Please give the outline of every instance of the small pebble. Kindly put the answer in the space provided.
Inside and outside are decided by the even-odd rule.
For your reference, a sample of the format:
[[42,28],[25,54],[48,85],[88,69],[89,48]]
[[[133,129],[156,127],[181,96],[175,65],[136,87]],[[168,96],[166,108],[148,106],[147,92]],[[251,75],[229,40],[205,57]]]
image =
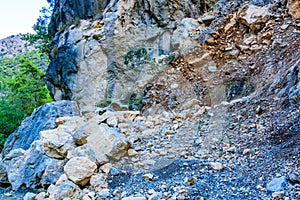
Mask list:
[[154,176],[153,174],[147,173],[149,174],[144,174],[143,177],[144,180],[148,181],[152,181]]
[[209,166],[215,170],[221,170],[225,167],[219,162],[211,162],[210,161]]

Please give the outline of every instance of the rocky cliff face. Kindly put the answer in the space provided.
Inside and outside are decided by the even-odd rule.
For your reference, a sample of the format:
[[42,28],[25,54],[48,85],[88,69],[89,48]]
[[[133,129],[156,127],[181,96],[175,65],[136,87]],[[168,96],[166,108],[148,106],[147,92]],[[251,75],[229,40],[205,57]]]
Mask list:
[[[130,2],[122,1],[101,3],[85,1],[82,7],[74,7],[76,3],[69,5],[59,4],[59,26],[76,21],[76,23],[59,32],[56,36],[52,62],[49,67],[47,74],[49,87],[55,99],[69,99],[78,100],[81,108],[85,111],[91,111],[96,104],[108,98],[118,102],[120,107],[127,107],[130,97],[134,93],[140,95],[145,86],[149,82],[167,67],[174,57],[179,55],[180,51],[185,52],[187,47],[191,48],[200,42],[193,39],[189,32],[195,31],[202,28],[197,18],[214,4],[202,1],[191,3],[182,2],[138,1]],[[64,19],[69,19],[68,23]]]
[[[56,127],[48,127],[39,131],[39,135],[29,148],[12,150],[3,154],[2,174],[6,174],[15,191],[23,186],[34,188],[43,187],[46,191],[37,194],[35,198],[64,199],[216,199],[242,199],[299,198],[299,179],[300,113],[299,109],[300,91],[300,46],[299,1],[291,0],[286,1],[266,0],[241,1],[73,1],[56,1],[52,23],[57,31],[51,52],[52,61],[47,71],[48,87],[55,100],[69,99],[77,102],[83,115],[56,118]],[[44,160],[46,164],[35,163],[36,170],[29,167],[38,160]]]
[[[272,28],[269,20],[283,13],[272,11],[271,1],[254,1],[250,2],[236,1],[203,1],[189,2],[139,1],[129,2],[125,1],[107,2],[90,1],[64,2],[57,1],[56,8],[57,17],[53,20],[60,31],[56,35],[52,52],[52,61],[47,72],[48,86],[55,100],[68,99],[77,101],[82,111],[87,112],[94,110],[96,105],[107,100],[111,101],[114,109],[119,110],[127,110],[130,99],[134,96],[148,98],[146,107],[150,107],[158,98],[164,109],[173,108],[180,108],[187,99],[198,99],[204,105],[210,105],[223,100],[230,100],[235,96],[248,95],[253,92],[255,87],[261,87],[255,84],[256,77],[248,71],[233,75],[219,73],[236,64],[227,64],[229,60],[240,62],[250,53],[256,50],[269,48],[273,39],[271,29],[268,33],[264,30]],[[151,94],[146,92],[150,88],[164,90],[164,95],[150,98]],[[226,37],[233,32],[238,33],[237,38],[231,37],[231,41],[226,41]],[[290,0],[288,13],[295,13],[293,4]],[[228,96],[222,97],[214,90],[223,90]],[[217,64],[215,58],[225,55]],[[258,44],[251,46],[258,39]],[[162,80],[168,75],[168,80]],[[236,12],[239,7],[244,8]],[[237,89],[241,91],[228,91]],[[172,99],[177,99],[175,103]]]

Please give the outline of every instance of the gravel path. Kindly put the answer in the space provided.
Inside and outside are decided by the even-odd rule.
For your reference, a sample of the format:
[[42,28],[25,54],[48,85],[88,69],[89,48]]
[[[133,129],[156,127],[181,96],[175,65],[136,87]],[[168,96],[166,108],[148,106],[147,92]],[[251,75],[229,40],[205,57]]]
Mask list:
[[[291,183],[287,178],[293,173],[299,173],[300,166],[299,159],[299,126],[300,112],[297,104],[290,104],[284,111],[275,109],[279,102],[267,101],[259,102],[265,112],[257,116],[256,101],[242,102],[212,109],[201,119],[201,126],[198,131],[193,128],[197,123],[191,124],[188,130],[179,129],[173,138],[161,139],[160,145],[168,140],[171,145],[169,149],[173,151],[175,157],[169,160],[169,165],[164,166],[159,163],[169,158],[160,155],[160,161],[152,157],[156,162],[149,170],[138,168],[127,170],[125,161],[119,171],[115,169],[108,179],[109,188],[111,194],[110,198],[120,199],[121,197],[140,196],[150,199],[231,199],[284,199],[296,200],[300,198],[300,185]],[[268,191],[268,183],[277,178],[281,178],[285,180],[280,192]],[[282,127],[286,131],[285,135],[278,138],[278,130],[272,127]],[[185,153],[182,153],[179,143],[186,145]],[[145,138],[146,142],[140,146],[146,145],[151,138]],[[152,181],[147,178],[148,174],[153,175]],[[194,143],[197,139],[202,138],[202,142]],[[280,121],[282,125],[274,124]],[[155,151],[156,145],[151,147]]]

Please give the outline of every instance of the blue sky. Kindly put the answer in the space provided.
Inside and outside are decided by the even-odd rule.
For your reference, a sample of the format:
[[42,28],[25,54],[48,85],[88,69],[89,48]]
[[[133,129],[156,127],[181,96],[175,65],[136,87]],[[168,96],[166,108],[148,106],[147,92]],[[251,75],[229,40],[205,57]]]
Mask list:
[[32,26],[35,24],[36,20],[40,14],[39,10],[44,6],[47,7],[47,0],[0,0],[0,39],[7,37],[11,35],[15,35],[21,33],[29,33],[27,32],[33,33]]

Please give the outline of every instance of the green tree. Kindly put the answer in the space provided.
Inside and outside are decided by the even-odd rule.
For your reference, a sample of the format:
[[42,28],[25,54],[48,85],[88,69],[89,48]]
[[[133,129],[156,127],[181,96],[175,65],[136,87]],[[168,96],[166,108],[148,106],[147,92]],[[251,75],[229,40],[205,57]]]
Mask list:
[[22,120],[26,117],[26,113],[22,110],[22,104],[16,100],[14,100],[12,96],[7,96],[3,97],[3,95],[0,99],[0,147],[2,148],[4,144],[6,139],[20,124]]
[[24,110],[26,114],[30,114],[33,110],[35,108],[47,102],[51,101],[51,98],[47,89],[45,85],[45,75],[39,70],[37,66],[33,65],[31,61],[26,59],[22,59],[20,66],[19,64],[20,69],[18,73],[12,79],[8,84],[10,91],[9,91],[12,96],[17,97],[21,102],[23,106],[23,110]]
[[45,85],[45,68],[49,63],[48,52],[50,48],[50,43],[54,35],[55,30],[49,26],[53,9],[55,4],[54,0],[46,0],[49,4],[49,8],[42,8],[41,15],[37,20],[33,27],[35,34],[27,34],[23,35],[23,39],[27,40],[29,44],[27,45],[34,45],[37,49],[33,51],[27,52],[22,55],[18,55],[13,58],[0,58],[0,149],[4,145],[6,138],[10,134],[19,126],[21,122],[26,116],[30,115],[35,108],[44,104],[45,103],[52,101],[48,90]]
[[16,72],[12,77],[4,78],[0,79],[3,83],[3,87],[0,93],[0,146],[3,146],[4,142],[8,135],[14,131],[20,124],[24,117],[30,115],[35,108],[44,104],[45,103],[52,101],[51,97],[45,85],[45,74],[38,69],[29,59],[22,58]]

